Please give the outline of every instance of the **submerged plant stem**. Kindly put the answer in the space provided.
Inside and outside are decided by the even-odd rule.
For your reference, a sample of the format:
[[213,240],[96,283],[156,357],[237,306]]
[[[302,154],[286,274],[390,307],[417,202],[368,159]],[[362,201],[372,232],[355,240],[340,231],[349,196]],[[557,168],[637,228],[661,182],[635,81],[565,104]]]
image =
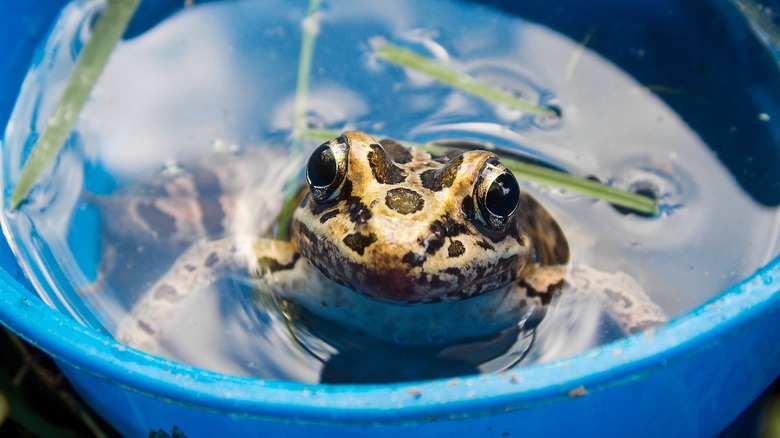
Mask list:
[[576,49],[571,56],[567,64],[565,77],[567,81],[571,80],[573,76],[575,70],[582,56],[586,51],[588,45],[593,38],[597,30],[597,26],[593,25],[589,30],[581,41]]
[[454,87],[462,91],[476,96],[491,102],[508,106],[526,113],[551,117],[558,117],[558,113],[554,109],[534,104],[487,85],[468,75],[449,68],[432,59],[415,52],[384,41],[377,49],[376,54],[379,59],[414,70],[432,77],[441,82]]
[[[303,22],[303,32],[298,65],[296,89],[294,105],[294,112],[291,155],[293,157],[300,155],[304,138],[307,131],[306,115],[310,76],[315,44],[319,29],[317,18],[320,0],[310,0],[306,17]],[[286,240],[289,223],[300,189],[300,181],[289,181],[287,184],[285,198],[279,217],[276,238],[280,240]]]
[[55,110],[37,141],[22,171],[11,198],[11,209],[16,209],[27,197],[32,187],[60,150],[67,139],[97,80],[104,68],[111,52],[126,29],[141,0],[107,0],[106,6],[97,21],[89,39],[79,55]]
[[316,15],[319,7],[319,0],[310,0],[307,15],[303,22],[303,33],[299,58],[294,109],[293,140],[299,144],[302,139],[302,137],[306,129],[306,115],[309,84],[313,56],[316,39],[319,29]]

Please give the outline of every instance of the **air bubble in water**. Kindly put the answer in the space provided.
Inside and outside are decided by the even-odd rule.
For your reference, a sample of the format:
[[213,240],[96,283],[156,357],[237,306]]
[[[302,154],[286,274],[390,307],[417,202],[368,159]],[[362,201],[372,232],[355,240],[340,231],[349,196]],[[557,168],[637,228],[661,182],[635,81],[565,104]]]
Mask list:
[[402,330],[395,333],[394,339],[397,345],[406,345],[409,343],[410,339],[410,334],[406,331]]
[[429,341],[435,344],[440,344],[445,340],[446,336],[446,330],[440,327],[435,327],[428,331],[427,337]]

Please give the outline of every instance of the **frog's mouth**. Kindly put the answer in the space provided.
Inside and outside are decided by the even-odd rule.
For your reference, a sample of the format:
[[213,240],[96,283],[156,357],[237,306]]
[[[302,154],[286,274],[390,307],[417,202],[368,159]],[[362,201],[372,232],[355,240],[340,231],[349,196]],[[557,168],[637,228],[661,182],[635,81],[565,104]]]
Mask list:
[[463,251],[450,255],[446,245],[447,239],[441,237],[444,233],[423,233],[429,240],[414,238],[420,234],[408,231],[407,241],[393,244],[377,244],[391,239],[382,239],[379,230],[355,232],[342,239],[336,239],[314,233],[303,222],[293,222],[293,237],[300,254],[328,278],[356,292],[374,299],[401,304],[418,304],[460,300],[474,297],[503,288],[514,281],[532,257],[530,245],[518,243],[516,239],[500,240],[497,246],[477,251]]
[[480,267],[479,269],[448,268],[440,271],[428,272],[421,269],[368,267],[344,260],[336,267],[325,264],[320,260],[309,260],[313,265],[328,278],[351,289],[356,292],[374,299],[400,304],[420,304],[462,300],[478,296],[492,291],[499,290],[516,280],[518,272],[522,271],[525,258],[518,255],[513,255],[506,258],[500,259],[493,265]]

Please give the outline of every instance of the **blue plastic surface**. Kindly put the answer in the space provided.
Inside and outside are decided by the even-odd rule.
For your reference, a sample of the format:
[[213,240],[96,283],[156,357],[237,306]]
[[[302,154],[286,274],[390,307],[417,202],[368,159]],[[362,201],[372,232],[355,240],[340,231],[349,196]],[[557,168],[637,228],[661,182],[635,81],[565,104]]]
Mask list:
[[[265,381],[210,372],[154,357],[130,348],[82,326],[46,306],[29,287],[5,242],[0,247],[0,322],[25,339],[52,355],[89,403],[126,436],[146,436],[150,430],[178,428],[188,436],[264,436],[359,435],[386,436],[404,434],[434,436],[569,436],[574,430],[579,434],[650,436],[713,436],[723,429],[780,374],[780,316],[780,258],[718,298],[649,335],[641,334],[569,359],[526,367],[508,373],[406,384],[380,385],[314,385]],[[36,45],[47,29],[63,1],[43,0],[0,5],[0,41],[5,41],[4,60],[0,67],[0,125],[4,125]]]

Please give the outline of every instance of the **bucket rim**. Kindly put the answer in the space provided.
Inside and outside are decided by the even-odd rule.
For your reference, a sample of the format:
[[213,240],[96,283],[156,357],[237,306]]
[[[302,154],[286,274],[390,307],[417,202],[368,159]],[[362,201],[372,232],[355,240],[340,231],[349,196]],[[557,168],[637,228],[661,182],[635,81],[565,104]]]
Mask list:
[[590,394],[604,390],[621,382],[645,378],[675,360],[702,349],[715,348],[717,340],[737,332],[780,309],[780,256],[710,301],[662,326],[596,348],[571,357],[540,364],[533,364],[505,372],[423,381],[386,384],[316,384],[268,380],[224,374],[157,357],[120,343],[83,325],[51,308],[4,269],[0,270],[0,322],[15,333],[68,367],[114,384],[125,390],[211,412],[240,413],[242,417],[253,417],[287,422],[368,423],[406,422],[418,419],[475,417],[523,408],[531,405],[561,402],[577,395],[584,389]]

